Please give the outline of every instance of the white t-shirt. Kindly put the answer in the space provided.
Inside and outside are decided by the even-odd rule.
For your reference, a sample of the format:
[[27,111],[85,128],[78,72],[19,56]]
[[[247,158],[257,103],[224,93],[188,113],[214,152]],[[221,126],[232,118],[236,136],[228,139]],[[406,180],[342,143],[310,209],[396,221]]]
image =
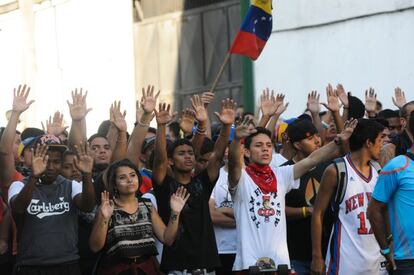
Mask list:
[[290,265],[289,255],[287,246],[285,208],[285,194],[291,190],[299,187],[300,183],[300,179],[294,180],[293,173],[293,165],[275,168],[271,167],[277,178],[277,193],[263,194],[260,189],[243,168],[237,188],[234,192],[234,204],[237,233],[237,252],[233,270],[244,270],[256,264],[258,258],[267,257],[273,259],[276,265],[283,264]]
[[277,153],[273,150],[272,156],[272,160],[270,164],[270,165],[272,168],[276,168],[280,166],[284,163],[288,161],[288,160],[281,155],[282,154]]
[[[158,253],[157,258],[158,262],[161,263],[162,254],[163,250],[163,244],[162,244],[155,235],[155,242]],[[158,212],[157,201],[153,193],[152,192],[148,192],[144,194],[143,193],[142,197],[148,199],[150,199],[152,204]]]
[[[12,198],[20,193],[24,186],[24,183],[20,181],[16,181],[12,183],[9,189],[8,198],[8,202],[10,203],[11,198]],[[74,180],[72,182],[72,191],[71,195],[72,199],[77,195],[81,193],[82,193],[82,183]]]
[[[220,170],[219,177],[214,188],[212,192],[211,197],[215,202],[215,208],[219,208],[224,207],[233,208],[233,201],[230,193],[228,189],[228,175],[223,166]],[[236,254],[236,247],[237,233],[236,228],[227,228],[218,226],[214,226],[215,233],[217,246],[219,254]]]

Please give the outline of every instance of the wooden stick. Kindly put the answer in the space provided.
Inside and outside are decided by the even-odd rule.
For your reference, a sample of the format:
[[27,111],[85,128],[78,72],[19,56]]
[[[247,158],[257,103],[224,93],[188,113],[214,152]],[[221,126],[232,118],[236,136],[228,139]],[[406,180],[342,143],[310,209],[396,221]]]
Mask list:
[[232,53],[228,52],[224,60],[216,77],[210,90],[210,92],[214,93],[220,79],[228,62],[229,62],[231,55],[231,54]]

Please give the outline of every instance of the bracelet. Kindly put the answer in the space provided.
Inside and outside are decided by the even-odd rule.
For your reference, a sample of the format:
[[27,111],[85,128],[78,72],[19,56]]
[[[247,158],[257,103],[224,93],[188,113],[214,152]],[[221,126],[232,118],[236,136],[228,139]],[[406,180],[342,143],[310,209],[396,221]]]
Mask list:
[[390,253],[391,251],[392,250],[388,247],[384,249],[380,249],[380,254],[384,256]]
[[142,127],[149,127],[150,126],[150,122],[148,123],[144,123],[141,121],[136,121],[134,124],[135,127],[138,125]]
[[302,214],[305,219],[307,217],[306,208],[307,207],[302,207]]
[[386,238],[388,239],[386,239],[388,244],[390,244],[393,240],[393,235],[391,234]]
[[37,181],[39,181],[41,177],[42,176],[36,176],[33,174],[32,174],[29,176],[33,178]]
[[90,172],[82,172],[81,174],[83,178],[88,177],[92,177],[92,173]]
[[343,106],[343,109],[349,109],[349,106],[345,106],[347,107]]
[[205,134],[206,132],[206,128],[198,128],[197,126],[197,131],[195,131],[199,134]]

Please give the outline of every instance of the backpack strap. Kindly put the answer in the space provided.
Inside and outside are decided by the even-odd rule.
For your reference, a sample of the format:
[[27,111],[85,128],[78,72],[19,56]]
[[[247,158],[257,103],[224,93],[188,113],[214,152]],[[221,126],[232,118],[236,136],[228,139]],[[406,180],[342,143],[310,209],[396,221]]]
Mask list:
[[337,158],[333,162],[337,171],[337,186],[335,195],[333,198],[333,209],[335,210],[339,208],[339,206],[343,200],[346,192],[347,186],[347,178],[348,180],[346,166],[344,158]]
[[370,163],[375,170],[376,170],[379,175],[382,169],[381,165],[376,161],[372,160],[368,163]]

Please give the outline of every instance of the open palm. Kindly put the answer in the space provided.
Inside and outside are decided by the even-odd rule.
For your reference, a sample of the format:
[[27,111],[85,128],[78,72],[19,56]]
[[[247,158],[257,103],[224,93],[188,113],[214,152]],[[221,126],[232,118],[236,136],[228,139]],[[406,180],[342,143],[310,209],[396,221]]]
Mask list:
[[220,113],[216,112],[215,113],[215,114],[221,123],[225,125],[229,125],[234,123],[236,115],[236,111],[237,105],[232,99],[226,98],[228,99],[222,100],[221,109]]
[[30,87],[29,87],[25,85],[19,85],[17,89],[18,90],[14,89],[13,108],[12,110],[16,112],[21,113],[27,110],[29,107],[34,101],[34,100],[27,102],[27,99],[29,95],[30,91]]
[[190,193],[187,193],[187,191],[183,186],[179,187],[175,193],[171,195],[170,202],[170,207],[172,211],[173,212],[180,213],[189,197],[190,197]]

